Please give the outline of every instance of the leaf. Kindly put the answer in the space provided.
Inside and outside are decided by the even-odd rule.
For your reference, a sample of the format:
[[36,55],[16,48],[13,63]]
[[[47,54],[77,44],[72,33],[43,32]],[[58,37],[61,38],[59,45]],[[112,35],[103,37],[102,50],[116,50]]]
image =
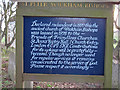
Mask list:
[[52,87],[52,85],[48,84],[47,83],[47,87]]
[[113,44],[115,44],[119,42],[115,39],[113,39]]
[[10,84],[10,82],[8,81],[4,81],[5,84]]
[[41,88],[41,86],[37,86],[36,88]]

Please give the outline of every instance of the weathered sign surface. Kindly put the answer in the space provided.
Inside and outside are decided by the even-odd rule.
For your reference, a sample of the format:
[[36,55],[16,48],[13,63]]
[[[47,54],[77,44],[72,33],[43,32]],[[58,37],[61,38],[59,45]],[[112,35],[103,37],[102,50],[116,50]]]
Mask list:
[[105,39],[106,19],[102,18],[84,18],[56,17],[24,17],[24,73],[32,73],[53,74],[67,74],[88,75],[104,75],[104,66],[105,46]]

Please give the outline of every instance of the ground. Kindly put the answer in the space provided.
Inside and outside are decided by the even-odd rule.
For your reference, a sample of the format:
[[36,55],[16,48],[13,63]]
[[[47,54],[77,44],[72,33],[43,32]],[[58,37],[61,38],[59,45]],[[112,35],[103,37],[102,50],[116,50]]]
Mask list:
[[[102,88],[102,85],[101,85],[97,83],[77,83],[63,82],[38,82],[34,81],[33,87],[36,88]],[[14,88],[15,86],[15,81],[12,81],[8,75],[8,58],[3,58],[2,61],[2,78],[3,76],[2,83],[2,88]]]

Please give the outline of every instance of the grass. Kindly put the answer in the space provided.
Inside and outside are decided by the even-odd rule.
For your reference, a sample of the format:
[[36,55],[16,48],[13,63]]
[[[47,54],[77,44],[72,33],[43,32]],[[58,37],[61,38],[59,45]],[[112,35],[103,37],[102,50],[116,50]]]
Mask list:
[[10,51],[15,52],[15,48],[11,47],[7,49],[4,48],[6,47],[2,48],[1,49],[2,53],[2,57],[5,58],[9,56],[9,53]]
[[36,86],[36,88],[41,88],[41,86]]
[[8,67],[8,63],[4,63],[3,65],[2,63],[2,68]]
[[52,85],[48,84],[47,83],[47,87],[52,87]]
[[4,81],[4,84],[9,84],[11,83],[7,80],[8,81]]
[[8,59],[5,59],[5,61],[8,61]]

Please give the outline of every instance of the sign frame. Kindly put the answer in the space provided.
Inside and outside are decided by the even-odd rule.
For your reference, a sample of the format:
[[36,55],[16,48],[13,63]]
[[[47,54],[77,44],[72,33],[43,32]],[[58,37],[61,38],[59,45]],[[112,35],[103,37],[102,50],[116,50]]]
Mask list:
[[[100,83],[104,83],[104,88],[111,88],[112,82],[112,52],[113,48],[112,44],[113,38],[113,5],[109,3],[96,3],[94,4],[107,5],[108,7],[109,8],[93,7],[80,7],[82,8],[74,7],[61,7],[63,8],[57,7],[52,7],[49,10],[50,6],[46,6],[46,3],[43,2],[41,7],[36,4],[29,2],[31,3],[24,2],[20,2],[19,4],[18,2],[18,7],[17,11],[16,20],[17,26],[16,24],[17,29],[16,34],[16,88],[23,88],[24,86],[24,81],[50,81],[55,82],[59,81],[59,82],[63,81],[64,82],[89,82],[96,83],[94,82]],[[39,74],[23,73],[23,47],[23,33],[24,27],[23,22],[23,16],[49,16],[53,17],[56,16],[60,16],[65,17],[63,16],[78,17],[83,17],[100,18],[106,18],[106,27],[105,50],[104,75],[105,76],[85,75],[67,75],[49,74]],[[47,2],[48,4],[51,2]],[[84,4],[86,3],[81,3]],[[68,1],[67,3],[69,3]]]

